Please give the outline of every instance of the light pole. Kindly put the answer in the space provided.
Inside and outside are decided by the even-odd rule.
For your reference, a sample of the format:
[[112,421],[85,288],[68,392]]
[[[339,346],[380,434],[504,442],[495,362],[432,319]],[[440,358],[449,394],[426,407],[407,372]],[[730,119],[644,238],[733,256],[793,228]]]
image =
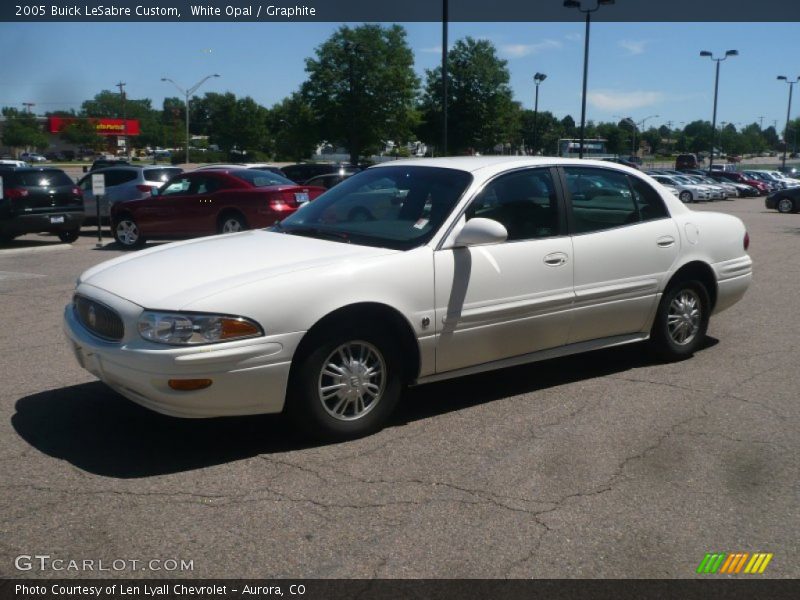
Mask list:
[[708,51],[700,51],[700,57],[708,57],[716,63],[715,74],[715,84],[713,110],[712,125],[711,151],[709,161],[709,172],[713,165],[715,140],[716,138],[716,119],[717,109],[718,89],[720,62],[724,61],[730,56],[736,56],[739,54],[737,50],[729,50],[720,58],[714,58],[712,53]]
[[793,81],[789,79],[785,76],[781,75],[776,78],[779,80],[785,81],[789,86],[789,95],[787,111],[786,125],[784,133],[784,150],[782,158],[782,171],[786,171],[786,163],[788,144],[788,136],[792,98],[793,85],[799,81],[800,77],[796,77]]
[[583,158],[584,152],[585,119],[587,90],[589,47],[591,13],[597,11],[601,5],[609,5],[614,4],[614,0],[598,0],[594,9],[582,9],[580,0],[564,0],[563,6],[569,8],[577,8],[580,12],[585,14],[585,30],[584,57],[581,116],[579,153],[579,158]]
[[186,163],[190,163],[189,152],[189,145],[190,141],[189,136],[189,105],[191,95],[195,93],[204,82],[211,78],[217,78],[221,76],[218,74],[212,74],[205,77],[191,87],[185,90],[170,78],[161,78],[161,81],[167,81],[172,83],[185,97],[185,118],[186,140],[186,152],[185,150]]
[[442,89],[443,124],[442,133],[442,155],[447,157],[448,151],[448,27],[449,13],[448,0],[443,0],[442,17],[442,48],[441,67],[443,88]]
[[[661,115],[655,114],[657,115],[650,115],[645,117],[639,122],[640,124],[640,128],[644,133],[645,128],[645,124],[648,119],[655,118],[657,118]],[[635,144],[636,136],[636,127],[634,127],[634,148],[636,148],[636,142]],[[636,156],[636,151],[634,151],[633,155]]]
[[535,157],[537,153],[538,115],[539,84],[546,79],[547,75],[542,73],[537,72],[533,78],[535,85],[535,96],[534,119],[533,138],[532,149]]

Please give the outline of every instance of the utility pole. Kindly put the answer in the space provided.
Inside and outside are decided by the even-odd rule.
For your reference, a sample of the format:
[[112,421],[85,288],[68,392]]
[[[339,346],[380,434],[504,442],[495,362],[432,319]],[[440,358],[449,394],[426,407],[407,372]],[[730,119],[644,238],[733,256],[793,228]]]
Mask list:
[[35,106],[35,103],[29,102],[24,102],[22,103],[25,108],[25,112],[28,114],[32,113],[31,112],[31,107]]
[[759,129],[762,130],[763,130],[763,122],[764,116],[759,116]]
[[119,88],[120,92],[122,107],[123,131],[123,139],[126,158],[128,155],[127,127],[126,112],[126,99],[124,87],[127,83],[120,81],[115,86]]

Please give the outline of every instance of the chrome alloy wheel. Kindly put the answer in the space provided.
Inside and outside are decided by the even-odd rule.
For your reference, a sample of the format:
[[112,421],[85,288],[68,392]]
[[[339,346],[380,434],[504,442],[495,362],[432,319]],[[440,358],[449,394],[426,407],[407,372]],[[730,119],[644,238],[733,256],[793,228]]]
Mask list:
[[784,197],[779,200],[776,207],[779,212],[784,213],[790,213],[794,208],[792,200]]
[[337,420],[352,421],[362,418],[374,408],[382,398],[386,385],[386,365],[383,357],[377,348],[368,342],[358,340],[345,343],[334,350],[324,362],[318,381],[318,396],[326,412]]
[[234,217],[230,217],[225,220],[222,226],[222,233],[233,233],[237,232],[242,231],[243,228],[240,220]]
[[667,320],[668,332],[673,342],[682,346],[691,343],[699,332],[701,323],[701,311],[702,303],[697,293],[690,289],[684,289],[673,299],[669,306]]
[[123,219],[116,225],[116,235],[119,242],[126,246],[132,246],[136,244],[140,236],[138,228],[135,222],[129,219]]

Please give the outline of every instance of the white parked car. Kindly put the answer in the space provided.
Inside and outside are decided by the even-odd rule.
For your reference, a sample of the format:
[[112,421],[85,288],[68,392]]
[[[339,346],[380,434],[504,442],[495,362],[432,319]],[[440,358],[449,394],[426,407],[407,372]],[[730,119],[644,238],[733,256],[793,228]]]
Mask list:
[[473,157],[387,162],[350,177],[269,230],[254,230],[163,245],[103,263],[83,272],[65,315],[65,329],[78,362],[122,395],[156,411],[185,418],[285,412],[317,437],[342,440],[380,429],[394,409],[404,386],[645,340],[662,358],[677,359],[691,355],[703,342],[710,317],[741,299],[752,279],[748,234],[738,217],[710,212],[694,212],[651,178],[633,169],[605,162],[549,158]]
[[676,187],[679,191],[678,197],[684,203],[696,202],[709,200],[711,196],[710,190],[704,186],[696,184],[684,177],[679,175],[666,175],[655,173],[651,175],[661,185]]

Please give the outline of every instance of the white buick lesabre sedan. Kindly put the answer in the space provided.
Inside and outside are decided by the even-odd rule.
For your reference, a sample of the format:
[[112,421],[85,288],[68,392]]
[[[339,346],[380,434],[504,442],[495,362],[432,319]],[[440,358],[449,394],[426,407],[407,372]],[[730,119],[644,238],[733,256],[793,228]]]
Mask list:
[[741,221],[730,215],[693,211],[646,174],[612,163],[549,158],[483,157],[398,161],[376,166],[347,179],[272,228],[192,240],[161,246],[106,262],[84,272],[65,314],[65,327],[78,362],[120,394],[153,410],[183,418],[285,412],[314,435],[335,440],[367,434],[384,425],[405,386],[617,345],[645,341],[665,360],[690,356],[703,341],[710,317],[741,299],[752,279],[748,236]]

